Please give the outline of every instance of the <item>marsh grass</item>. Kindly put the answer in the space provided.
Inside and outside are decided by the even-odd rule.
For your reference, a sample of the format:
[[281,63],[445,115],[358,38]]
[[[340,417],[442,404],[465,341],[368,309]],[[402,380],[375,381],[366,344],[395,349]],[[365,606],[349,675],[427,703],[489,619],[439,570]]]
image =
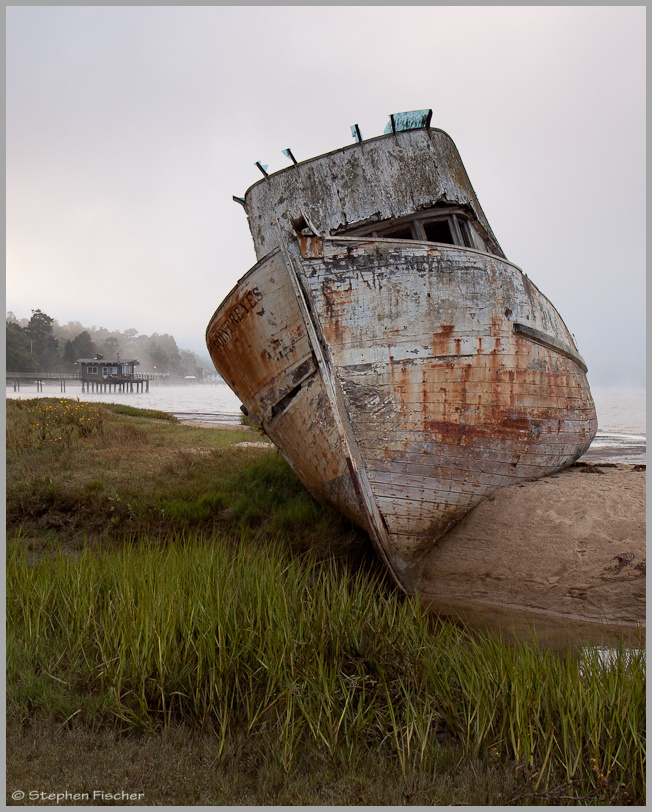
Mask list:
[[[33,548],[57,549],[57,542],[78,547],[92,539],[101,545],[120,544],[127,537],[167,538],[170,534],[221,532],[235,538],[264,534],[271,538],[282,532],[298,553],[339,549],[343,554],[360,549],[366,557],[369,545],[359,532],[347,526],[339,517],[317,506],[271,443],[268,450],[238,445],[253,438],[250,430],[203,429],[182,425],[162,413],[114,404],[88,404],[46,398],[21,401],[7,400],[7,525],[10,536],[17,533]],[[57,427],[71,410],[79,425],[101,426],[101,430],[86,431],[74,428],[66,444],[39,440],[33,426],[36,410],[50,423],[48,434],[59,436]]]
[[362,570],[345,575],[331,562],[292,559],[282,544],[231,543],[215,538],[192,537],[169,540],[166,545],[126,545],[122,550],[31,561],[17,542],[10,549],[8,567],[8,714],[19,727],[38,717],[66,727],[75,721],[93,729],[115,720],[124,728],[150,735],[183,724],[212,733],[216,759],[226,756],[239,736],[274,754],[285,775],[310,752],[334,765],[352,765],[371,752],[405,776],[434,773],[440,764],[442,747],[449,740],[470,758],[515,764],[532,798],[557,784],[575,796],[586,795],[604,801],[644,798],[644,725],[645,675],[644,655],[620,652],[611,666],[590,657],[582,662],[531,645],[509,646],[490,638],[480,638],[450,623],[436,623],[415,599],[405,599]]
[[[151,416],[120,414],[101,406],[102,431],[73,432],[69,448],[30,435],[28,410],[8,404],[8,442],[7,706],[14,777],[24,775],[26,741],[40,741],[36,730],[49,731],[53,748],[64,748],[64,759],[86,737],[112,741],[113,765],[138,741],[178,742],[167,768],[194,775],[182,756],[208,746],[211,757],[197,773],[214,775],[214,782],[191,791],[185,785],[165,796],[167,802],[242,803],[643,803],[645,799],[645,649],[616,651],[607,663],[596,651],[582,658],[559,656],[534,644],[511,645],[436,619],[417,602],[397,594],[367,552],[364,537],[315,503],[276,452],[234,446],[247,432],[193,429]],[[92,753],[79,758],[91,769]]]
[[[12,401],[17,405],[10,408],[9,412],[13,418],[7,422],[7,447],[39,450],[48,445],[70,448],[75,437],[83,439],[94,433],[101,434],[103,429],[103,413],[101,409],[95,408],[78,400],[46,398],[23,401]],[[20,415],[18,420],[16,412]]]

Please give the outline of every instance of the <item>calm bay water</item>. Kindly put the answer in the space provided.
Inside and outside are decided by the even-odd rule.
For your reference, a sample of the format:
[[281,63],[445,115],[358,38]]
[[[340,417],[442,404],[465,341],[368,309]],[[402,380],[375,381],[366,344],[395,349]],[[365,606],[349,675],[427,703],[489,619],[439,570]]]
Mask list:
[[[80,383],[67,381],[66,392],[62,394],[59,382],[45,383],[42,392],[37,392],[35,385],[21,384],[20,391],[14,391],[13,386],[6,386],[6,397],[22,399],[46,396],[78,398],[85,402],[111,402],[156,409],[174,414],[182,420],[198,420],[215,423],[238,422],[241,416],[239,400],[223,382],[207,383],[170,384],[157,381],[150,382],[150,393],[82,393]],[[618,390],[595,387],[592,391],[598,414],[599,431],[584,459],[590,462],[616,462],[646,464],[646,417],[645,413],[646,395],[644,390]]]
[[159,410],[173,414],[184,420],[203,420],[207,422],[238,422],[242,414],[240,410],[240,402],[227,385],[222,382],[208,383],[168,384],[157,381],[150,381],[149,393],[81,393],[81,384],[74,381],[66,381],[66,392],[61,392],[59,382],[44,382],[42,392],[37,392],[34,384],[26,385],[21,383],[19,392],[15,392],[12,386],[6,386],[6,397],[24,399],[36,397],[45,397],[78,398],[84,402],[91,403],[109,402]]
[[595,387],[592,392],[598,416],[598,432],[588,452],[582,458],[589,462],[616,462],[640,464],[646,464],[646,390],[620,390]]

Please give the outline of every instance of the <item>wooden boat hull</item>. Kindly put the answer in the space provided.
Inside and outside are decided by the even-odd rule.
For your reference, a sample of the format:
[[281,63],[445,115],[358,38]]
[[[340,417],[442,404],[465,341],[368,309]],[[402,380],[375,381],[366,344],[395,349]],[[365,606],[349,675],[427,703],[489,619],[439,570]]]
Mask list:
[[259,422],[313,495],[346,515],[366,530],[399,584],[408,592],[413,590],[419,559],[442,535],[494,489],[547,475],[572,463],[588,449],[598,424],[586,377],[586,367],[558,312],[517,267],[496,255],[457,246],[394,239],[300,237],[283,242],[245,275],[216,312],[207,329],[207,344],[214,364],[255,421]]

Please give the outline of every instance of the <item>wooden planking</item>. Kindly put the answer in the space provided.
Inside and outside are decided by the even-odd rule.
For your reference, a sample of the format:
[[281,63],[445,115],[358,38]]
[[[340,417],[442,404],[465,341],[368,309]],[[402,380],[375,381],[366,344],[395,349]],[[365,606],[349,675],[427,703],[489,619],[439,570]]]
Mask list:
[[[522,445],[537,444],[543,452],[545,445],[555,446],[566,443],[579,444],[582,440],[593,437],[590,426],[595,424],[588,413],[584,420],[579,413],[574,420],[543,420],[535,414],[529,426],[524,426],[522,417],[501,421],[498,429],[491,421],[482,422],[482,416],[474,423],[472,414],[466,415],[467,422],[425,420],[408,423],[400,420],[400,414],[384,420],[374,421],[361,417],[356,421],[362,436],[370,435],[368,446],[370,450],[377,448],[379,439],[393,452],[402,447],[409,448],[412,442],[415,448],[430,452],[431,447],[445,443],[456,448],[498,449],[503,446],[511,448],[515,451],[520,450]],[[361,439],[361,444],[366,445],[366,441]]]
[[[280,244],[283,255],[300,257],[297,281],[276,251],[264,257],[227,298],[209,329],[209,345],[217,367],[248,407],[262,417],[264,427],[314,495],[334,505],[363,526],[371,513],[389,529],[390,568],[409,590],[410,560],[494,488],[558,470],[587,448],[598,426],[584,371],[571,359],[577,347],[555,308],[518,269],[503,259],[450,137],[440,131],[423,130],[382,137],[294,166],[255,185],[247,192],[245,204],[258,257]],[[431,243],[327,237],[334,230],[426,211],[436,203],[464,205],[493,254]],[[291,220],[305,214],[322,236],[295,240]],[[362,500],[347,469],[350,464],[369,485]]]
[[[364,451],[370,467],[376,470],[392,470],[393,466],[407,474],[407,466],[418,466],[419,476],[427,476],[429,471],[434,471],[444,460],[451,460],[454,468],[465,468],[471,460],[481,469],[496,464],[507,466],[519,461],[524,455],[511,445],[503,447],[495,443],[491,446],[487,443],[483,446],[477,442],[456,445],[446,444],[433,440],[429,440],[411,453],[404,445],[399,446],[398,441],[395,449],[388,449],[385,445],[381,447],[365,446]],[[542,465],[555,465],[560,457],[566,456],[576,445],[576,440],[561,447],[558,443],[548,445],[537,454],[537,461],[530,463],[521,461],[521,467],[532,466],[533,470]]]
[[[368,332],[359,357],[345,330],[340,343],[330,346],[375,498],[391,534],[420,536],[436,526],[440,528],[491,490],[562,466],[576,452],[578,432],[594,416],[581,371],[568,358],[551,358],[551,351],[540,345],[527,346],[526,351],[507,351],[518,340],[501,318],[499,325],[473,324],[474,336],[458,339],[463,329],[457,323],[446,337],[447,349],[477,348],[474,357],[467,360],[451,355],[444,365],[432,357],[432,346],[421,343],[420,357],[413,357],[406,335],[388,346],[387,361],[377,352],[373,371],[366,365]],[[352,486],[333,488],[330,483],[346,480],[348,475],[343,447],[318,373],[309,375],[285,411],[271,419],[270,409],[311,351],[301,316],[293,302],[285,266],[276,254],[247,276],[218,312],[220,321],[254,284],[260,295],[259,307],[234,325],[230,339],[220,350],[224,378],[237,383],[244,402],[264,415],[266,429],[312,493],[365,526]],[[507,349],[487,355],[477,352],[483,345],[495,348],[497,336]],[[331,300],[322,304],[325,322],[337,312]],[[496,417],[514,425],[510,431],[496,431]],[[340,345],[345,360],[360,360],[362,364],[337,364]],[[537,438],[531,435],[532,416],[539,422]],[[391,353],[402,347],[404,361],[397,361]],[[477,430],[477,434],[455,434],[456,428]],[[423,331],[423,314],[416,314],[415,321]],[[520,414],[530,418],[523,428],[518,423]],[[488,319],[493,312],[486,307],[482,311]],[[541,368],[518,367],[533,362]],[[440,352],[445,339],[439,338],[438,348]],[[432,335],[441,332],[435,323]],[[301,436],[301,454],[296,451]],[[430,357],[421,356],[427,347]]]
[[[304,267],[312,289],[322,288],[318,294],[326,308],[334,311],[339,302],[347,302],[347,308],[340,308],[330,327],[325,325],[327,337],[339,344],[336,327],[340,327],[342,346],[365,345],[359,338],[380,319],[394,342],[422,340],[426,335],[439,333],[441,339],[452,338],[451,334],[442,332],[441,325],[452,325],[460,338],[486,333],[492,318],[499,320],[493,327],[492,338],[514,339],[513,322],[527,324],[574,347],[574,342],[554,308],[513,264],[483,253],[457,247],[406,241],[324,239],[324,260],[305,258]],[[413,319],[418,313],[432,329],[421,332],[415,329],[422,325]],[[373,290],[374,307],[370,308],[366,300]],[[509,319],[505,319],[505,309],[512,311]]]
[[480,501],[479,497],[476,501],[460,506],[450,518],[427,522],[425,518],[415,523],[410,517],[392,516],[386,519],[387,525],[394,548],[394,555],[415,564],[442,536]]
[[551,304],[509,263],[456,248],[436,250],[411,244],[377,246],[372,240],[341,242],[324,240],[323,258],[305,259],[306,282],[315,308],[321,315],[325,338],[344,393],[355,436],[366,461],[369,481],[390,533],[422,535],[430,527],[433,533],[496,488],[549,473],[569,463],[588,446],[598,424],[583,370],[572,359],[514,332],[513,321],[517,317],[547,331],[553,338],[573,346],[572,338]]
[[418,465],[441,464],[441,457],[451,458],[453,467],[459,465],[463,459],[478,459],[482,464],[495,462],[505,465],[510,464],[509,457],[523,465],[548,465],[552,460],[567,457],[569,462],[574,459],[574,451],[579,451],[584,444],[588,447],[590,436],[587,434],[581,446],[577,434],[571,433],[562,436],[550,435],[550,442],[534,437],[524,437],[519,443],[518,438],[509,437],[500,440],[486,436],[477,440],[467,435],[458,442],[447,440],[445,435],[425,437],[418,443],[418,433],[411,434],[397,433],[390,437],[381,435],[376,443],[370,441],[361,444],[367,459],[379,462],[386,460],[405,460]]
[[[505,463],[495,460],[485,460],[480,463],[470,458],[456,458],[450,455],[442,455],[438,460],[430,456],[425,460],[410,460],[409,457],[385,466],[382,461],[370,460],[368,464],[368,474],[371,481],[380,486],[384,484],[392,485],[405,482],[406,494],[418,487],[437,490],[444,487],[442,483],[452,483],[450,487],[457,491],[461,490],[467,482],[491,486],[499,479],[505,477],[510,481],[520,478],[538,477],[542,464],[526,466],[520,464],[516,455],[513,463]],[[551,462],[559,463],[554,458]]]
[[571,455],[577,446],[576,440],[564,443],[546,444],[542,450],[535,455],[528,453],[528,449],[519,449],[510,444],[497,445],[493,448],[481,447],[476,444],[470,444],[466,447],[455,446],[444,443],[433,443],[427,447],[411,451],[397,442],[394,449],[363,447],[369,472],[396,471],[396,473],[409,474],[412,469],[417,477],[437,476],[441,470],[446,470],[448,476],[464,478],[472,472],[507,472],[517,466],[521,476],[527,477],[535,476],[542,467],[549,468],[557,467],[563,459]]
[[[274,415],[273,408],[287,391],[293,380],[292,370],[296,370],[313,356],[284,262],[279,252],[275,252],[255,266],[240,282],[218,309],[207,330],[207,344],[216,367],[224,379],[242,401],[254,419],[259,421],[313,495],[326,501],[330,500],[325,483],[349,476],[346,460],[320,376],[314,373],[307,378],[297,377],[301,387],[282,412]],[[247,293],[255,291],[251,296],[256,306],[246,309],[241,303],[248,304]],[[348,500],[341,508],[348,513],[352,512]],[[301,454],[296,453],[297,438],[301,438]],[[231,325],[227,340],[225,323]],[[342,493],[347,494],[347,488],[339,488]]]
[[[224,379],[235,392],[237,387],[248,393],[245,405],[255,407],[257,394],[275,378],[284,374],[288,365],[308,356],[311,351],[298,307],[293,302],[292,287],[279,252],[274,252],[250,271],[218,309],[207,330],[207,342],[212,359]],[[245,313],[244,308],[253,300],[254,304]]]
[[544,376],[539,376],[541,383],[527,381],[523,383],[519,380],[501,382],[482,380],[470,381],[465,374],[451,372],[449,379],[433,380],[432,369],[424,366],[422,372],[411,379],[405,376],[405,382],[401,381],[400,372],[396,376],[397,381],[372,379],[361,375],[341,374],[343,386],[351,397],[379,402],[387,399],[404,404],[406,409],[416,406],[426,406],[446,403],[449,407],[460,406],[467,410],[519,407],[525,410],[538,409],[548,412],[581,408],[591,408],[586,399],[585,390],[578,386],[549,385]]
[[[482,471],[470,466],[434,466],[421,476],[416,475],[419,466],[407,466],[406,470],[413,472],[408,475],[395,468],[388,472],[379,471],[370,464],[368,471],[369,479],[374,488],[374,493],[380,496],[391,496],[397,498],[414,499],[418,493],[420,501],[447,503],[443,495],[470,493],[476,493],[479,489],[496,488],[526,479],[521,468],[495,465],[493,472],[489,466]],[[532,478],[538,478],[539,472],[534,470]]]
[[[536,438],[520,443],[513,440],[497,442],[492,447],[486,439],[482,445],[467,438],[464,444],[447,442],[445,438],[439,439],[434,438],[421,443],[408,441],[413,438],[398,436],[381,444],[361,444],[370,465],[383,467],[387,461],[420,467],[419,471],[426,472],[444,466],[453,470],[462,468],[466,470],[467,461],[472,461],[481,469],[505,469],[517,462],[523,476],[530,476],[538,469],[548,469],[570,463],[583,451],[576,437],[569,433],[553,442],[539,442]],[[589,440],[588,436],[584,442],[588,448]]]
[[[306,383],[286,411],[265,426],[267,432],[274,442],[282,451],[297,475],[316,498],[329,503],[352,518],[356,518],[356,506],[350,503],[350,489],[342,490],[346,497],[345,504],[334,504],[327,486],[330,481],[349,476],[342,440],[338,433],[329,404],[326,398],[321,378],[317,374]],[[296,454],[297,437],[302,437],[302,454]]]

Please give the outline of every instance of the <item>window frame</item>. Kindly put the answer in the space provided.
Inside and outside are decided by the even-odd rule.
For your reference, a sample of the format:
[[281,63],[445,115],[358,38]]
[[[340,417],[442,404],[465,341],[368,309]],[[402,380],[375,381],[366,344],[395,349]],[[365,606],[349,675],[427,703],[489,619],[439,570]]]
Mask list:
[[[469,248],[473,250],[487,250],[483,247],[479,247],[475,231],[470,225],[468,215],[460,208],[449,208],[436,211],[431,209],[389,221],[379,222],[359,228],[337,232],[343,236],[367,236],[383,239],[409,239],[422,242],[431,242],[435,244],[452,245],[463,248]],[[447,221],[453,239],[453,243],[437,243],[427,239],[424,226],[431,223]],[[391,233],[410,228],[411,237],[395,237]]]

